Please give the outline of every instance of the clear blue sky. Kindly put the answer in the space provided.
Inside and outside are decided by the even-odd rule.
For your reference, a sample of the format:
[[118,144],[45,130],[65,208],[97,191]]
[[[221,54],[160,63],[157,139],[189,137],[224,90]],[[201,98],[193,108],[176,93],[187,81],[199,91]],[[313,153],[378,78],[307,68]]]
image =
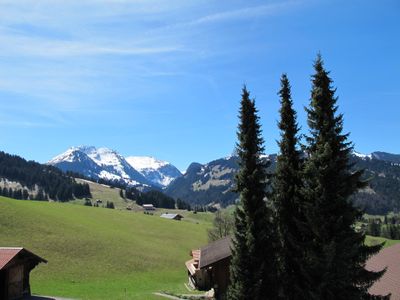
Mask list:
[[303,130],[307,130],[303,106],[308,104],[313,61],[320,50],[337,88],[340,110],[345,116],[345,130],[349,132],[357,150],[366,153],[377,150],[400,153],[400,1],[297,1],[179,0],[123,0],[19,1],[7,0],[0,3],[0,149],[43,163],[71,146],[85,145],[104,146],[114,149],[125,155],[151,155],[171,162],[183,170],[194,160],[203,163],[232,153],[236,139],[237,113],[243,84],[247,85],[259,108],[268,153],[277,152],[276,139],[280,136],[276,126],[279,106],[277,94],[281,72],[286,72],[291,80],[294,101]]

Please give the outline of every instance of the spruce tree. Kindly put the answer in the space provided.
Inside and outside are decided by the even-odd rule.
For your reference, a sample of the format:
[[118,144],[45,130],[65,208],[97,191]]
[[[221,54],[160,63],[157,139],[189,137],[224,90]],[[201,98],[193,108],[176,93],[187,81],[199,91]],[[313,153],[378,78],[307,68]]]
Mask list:
[[270,211],[267,207],[265,200],[267,184],[266,163],[262,156],[264,149],[260,125],[254,100],[249,99],[249,93],[244,86],[242,96],[239,118],[237,151],[239,158],[239,171],[236,177],[236,189],[240,196],[240,202],[235,211],[235,224],[230,272],[231,276],[231,282],[228,292],[228,298],[240,300],[245,299],[275,299],[277,292],[276,263],[273,239],[274,235],[270,220]]
[[365,270],[365,263],[368,258],[379,251],[383,245],[371,246],[365,245],[365,235],[361,232],[356,232],[354,228],[355,223],[361,216],[361,212],[353,206],[349,198],[353,194],[367,183],[361,181],[362,171],[352,172],[349,157],[353,148],[352,143],[348,141],[348,134],[343,134],[343,115],[337,113],[338,108],[334,90],[329,74],[324,68],[322,59],[319,55],[314,63],[315,73],[312,77],[312,89],[310,106],[307,110],[310,134],[307,138],[307,151],[308,157],[305,167],[305,195],[307,202],[308,241],[310,242],[306,248],[306,259],[305,264],[309,280],[308,299],[362,299],[368,296],[367,291],[374,281],[381,277],[382,272],[372,272]]
[[279,142],[278,141],[280,152],[277,158],[277,163],[273,187],[274,203],[276,211],[276,222],[278,226],[279,238],[279,251],[278,249],[281,288],[280,295],[283,299],[307,299],[304,294],[305,286],[305,281],[302,270],[303,262],[303,257],[304,238],[300,228],[304,226],[305,220],[304,219],[302,189],[302,158],[301,153],[298,149],[298,127],[291,97],[291,89],[289,81],[285,73],[281,78],[281,88],[279,92],[281,108],[280,109],[280,119],[278,126],[281,132],[281,138]]

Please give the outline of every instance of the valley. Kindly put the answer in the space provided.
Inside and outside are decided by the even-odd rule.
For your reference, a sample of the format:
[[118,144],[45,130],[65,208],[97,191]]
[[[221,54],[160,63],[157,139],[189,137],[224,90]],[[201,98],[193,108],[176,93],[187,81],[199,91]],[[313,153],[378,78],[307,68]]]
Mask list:
[[152,292],[167,291],[177,293],[188,293],[184,285],[187,279],[184,263],[189,258],[189,251],[207,243],[206,229],[210,227],[211,214],[197,213],[193,219],[180,222],[161,218],[156,215],[146,215],[140,212],[107,209],[78,205],[32,201],[17,201],[0,196],[0,245],[21,246],[31,250],[48,260],[48,265],[39,265],[31,274],[32,293],[36,294],[69,297],[79,299],[158,299]]

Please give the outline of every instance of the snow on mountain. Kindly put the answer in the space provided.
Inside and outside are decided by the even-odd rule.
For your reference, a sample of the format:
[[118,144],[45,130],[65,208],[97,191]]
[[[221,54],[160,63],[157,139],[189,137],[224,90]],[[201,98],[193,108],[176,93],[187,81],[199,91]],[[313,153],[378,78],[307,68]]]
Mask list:
[[140,172],[145,178],[149,180],[154,184],[161,187],[165,187],[169,185],[173,180],[183,175],[177,168],[168,162],[157,159],[153,157],[141,156],[131,156],[126,158],[127,162],[134,168]]
[[136,170],[140,171],[146,169],[158,169],[164,166],[169,164],[168,162],[159,160],[153,157],[143,156],[131,156],[126,158],[126,159]]
[[357,157],[366,160],[364,159],[368,159],[366,158],[370,159],[372,158],[372,154],[365,154],[355,151],[354,150],[352,154]]
[[148,186],[152,185],[151,181],[147,179],[127,162],[125,158],[116,152],[107,148],[96,148],[92,146],[82,146],[78,147],[73,147],[49,161],[48,164],[55,166],[64,171],[71,171],[79,173],[91,178],[96,179],[100,178],[109,180],[122,181],[129,185],[134,186],[141,185]]

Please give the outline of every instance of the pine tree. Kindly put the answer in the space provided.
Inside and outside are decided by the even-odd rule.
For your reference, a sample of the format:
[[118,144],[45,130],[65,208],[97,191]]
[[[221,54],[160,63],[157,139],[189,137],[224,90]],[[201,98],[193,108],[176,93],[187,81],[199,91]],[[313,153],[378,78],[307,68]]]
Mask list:
[[324,68],[322,58],[318,56],[314,65],[315,73],[312,78],[312,90],[310,106],[307,110],[310,134],[307,138],[307,151],[309,157],[305,165],[305,196],[307,201],[308,239],[309,243],[306,248],[306,258],[305,265],[309,279],[309,294],[308,299],[362,299],[367,297],[367,291],[374,281],[381,277],[382,272],[371,272],[364,269],[366,260],[381,249],[382,245],[368,247],[364,243],[365,237],[364,233],[354,231],[355,222],[361,217],[361,212],[353,206],[348,198],[360,188],[364,187],[366,183],[361,181],[362,171],[352,172],[349,156],[353,148],[352,144],[348,140],[348,134],[343,134],[343,115],[337,113],[338,108],[335,94],[329,74]]
[[264,151],[263,140],[261,136],[261,129],[254,100],[249,99],[249,93],[244,86],[243,90],[239,117],[240,121],[238,128],[238,139],[237,150],[239,158],[239,171],[236,177],[236,189],[240,196],[240,202],[235,211],[235,224],[230,272],[231,276],[231,282],[228,292],[228,299],[267,299],[275,299],[277,292],[276,259],[274,251],[273,232],[270,220],[271,213],[266,204],[265,200],[267,184],[266,163],[261,156]]
[[280,121],[278,125],[281,132],[281,139],[279,142],[280,153],[277,158],[277,165],[274,180],[273,188],[274,202],[276,210],[276,222],[278,226],[280,244],[278,253],[280,265],[280,280],[281,287],[280,296],[284,299],[306,299],[304,293],[305,285],[305,281],[302,270],[303,260],[303,249],[304,239],[302,233],[299,229],[305,224],[303,208],[304,204],[302,193],[302,164],[301,153],[297,147],[299,141],[297,136],[299,131],[296,119],[296,113],[293,108],[293,103],[291,97],[291,89],[289,81],[285,73],[281,78],[281,88],[279,92],[281,108],[280,109]]

